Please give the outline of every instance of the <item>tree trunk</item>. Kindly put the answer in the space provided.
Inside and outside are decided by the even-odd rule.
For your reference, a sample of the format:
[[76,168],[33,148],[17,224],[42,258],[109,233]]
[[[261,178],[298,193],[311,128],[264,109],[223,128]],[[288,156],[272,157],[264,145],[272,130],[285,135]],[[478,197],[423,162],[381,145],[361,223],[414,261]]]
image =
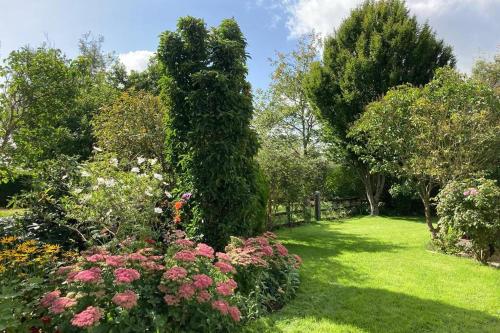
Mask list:
[[385,176],[379,173],[371,174],[368,170],[364,169],[361,173],[361,177],[364,185],[366,194],[370,207],[370,216],[379,216],[379,204],[381,195],[384,187],[385,181]]
[[424,185],[419,185],[419,194],[421,198],[422,202],[424,206],[425,216],[426,223],[433,239],[435,239],[437,235],[438,229],[433,226],[432,222],[431,209],[431,205],[430,201],[431,193],[433,186],[431,182],[428,183]]

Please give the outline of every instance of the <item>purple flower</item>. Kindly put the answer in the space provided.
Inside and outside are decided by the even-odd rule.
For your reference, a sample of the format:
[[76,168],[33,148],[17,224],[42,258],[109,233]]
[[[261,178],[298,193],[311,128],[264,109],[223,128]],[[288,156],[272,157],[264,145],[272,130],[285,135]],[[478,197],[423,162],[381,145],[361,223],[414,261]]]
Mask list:
[[187,201],[188,200],[191,198],[192,194],[193,193],[188,192],[186,193],[184,193],[181,197],[182,199]]

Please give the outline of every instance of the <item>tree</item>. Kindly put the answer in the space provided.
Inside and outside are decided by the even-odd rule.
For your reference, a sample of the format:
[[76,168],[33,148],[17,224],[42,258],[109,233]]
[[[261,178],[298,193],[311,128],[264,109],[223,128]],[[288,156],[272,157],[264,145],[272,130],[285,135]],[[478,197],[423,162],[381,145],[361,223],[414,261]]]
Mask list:
[[352,148],[365,163],[372,166],[372,172],[386,172],[412,182],[424,205],[426,220],[430,231],[434,237],[439,230],[433,226],[431,219],[431,196],[434,189],[439,186],[443,186],[451,180],[463,179],[491,169],[499,163],[500,131],[500,106],[498,98],[491,89],[476,80],[468,79],[448,67],[436,71],[436,77],[422,89],[406,85],[392,89],[381,100],[369,104],[366,111],[351,129],[349,135],[356,143]]
[[98,146],[108,152],[115,152],[120,159],[125,159],[132,161],[140,157],[157,159],[161,164],[165,172],[168,164],[165,158],[165,141],[166,137],[164,124],[166,115],[166,109],[159,97],[155,96],[143,91],[138,92],[131,90],[122,93],[118,99],[112,104],[102,108],[92,121],[94,133]]
[[479,59],[474,65],[472,72],[472,77],[478,80],[483,82],[489,86],[494,90],[497,95],[500,95],[500,54],[495,54],[493,61],[489,62],[483,59]]
[[320,155],[321,146],[318,120],[308,99],[303,84],[304,78],[310,70],[310,66],[317,58],[320,41],[316,35],[309,35],[299,40],[297,48],[289,54],[277,53],[277,58],[271,61],[274,68],[272,76],[272,81],[268,90],[258,92],[259,99],[255,105],[256,112],[253,123],[262,144],[258,157],[259,163],[270,184],[269,209],[272,205],[283,204],[299,203],[303,206],[304,216],[306,220],[310,218],[307,206],[312,192],[318,189],[316,180],[325,169],[323,166],[326,162]]
[[219,26],[208,31],[203,21],[192,16],[179,19],[176,32],[167,31],[161,34],[158,56],[166,70],[162,79],[164,101],[171,106],[167,123],[167,145],[169,156],[178,177],[178,189],[193,191],[194,218],[191,225],[186,226],[188,232],[200,236],[217,248],[223,248],[231,235],[249,235],[259,231],[264,224],[265,204],[264,191],[259,187],[257,166],[254,161],[258,146],[256,134],[249,126],[253,112],[250,86],[246,79],[246,41],[234,19],[223,20]]
[[306,83],[310,98],[318,108],[322,121],[332,134],[331,139],[343,151],[340,155],[344,163],[355,167],[363,180],[372,215],[378,215],[378,202],[384,186],[385,178],[383,174],[370,172],[371,168],[349,148],[350,141],[347,135],[350,126],[359,116],[370,102],[378,99],[390,88],[403,83],[422,85],[429,81],[437,68],[447,65],[454,65],[455,61],[451,48],[438,39],[427,24],[419,25],[415,17],[410,16],[403,1],[396,0],[373,1],[369,0],[353,10],[348,18],[344,20],[334,35],[326,39],[322,63],[314,64]]

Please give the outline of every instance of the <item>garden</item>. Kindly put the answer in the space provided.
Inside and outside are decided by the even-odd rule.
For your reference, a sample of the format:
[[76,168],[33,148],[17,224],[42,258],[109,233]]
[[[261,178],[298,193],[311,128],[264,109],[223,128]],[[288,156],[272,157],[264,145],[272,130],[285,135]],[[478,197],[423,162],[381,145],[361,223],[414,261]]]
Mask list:
[[249,83],[248,40],[234,17],[211,27],[202,19],[189,16],[178,18],[176,28],[159,33],[157,48],[144,70],[128,70],[115,54],[103,51],[104,38],[86,32],[78,42],[78,54],[72,58],[49,44],[22,47],[7,54],[0,68],[0,332],[361,332],[498,332],[500,328],[500,138],[500,55],[476,61],[470,74],[459,72],[454,51],[427,23],[420,23],[401,0],[365,1],[354,7],[331,35],[323,36],[313,33],[300,37],[292,52],[277,52],[270,62],[271,80],[267,89],[256,89]]

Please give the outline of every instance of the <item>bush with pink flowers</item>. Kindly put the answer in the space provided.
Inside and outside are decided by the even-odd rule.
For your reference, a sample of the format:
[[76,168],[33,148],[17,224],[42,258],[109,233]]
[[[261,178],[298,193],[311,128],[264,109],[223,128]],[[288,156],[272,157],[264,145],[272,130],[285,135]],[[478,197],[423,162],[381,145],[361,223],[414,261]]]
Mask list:
[[195,332],[232,332],[242,319],[240,310],[238,306],[238,297],[234,294],[238,286],[233,277],[235,270],[229,263],[216,256],[213,248],[203,243],[195,243],[187,239],[181,238],[173,242],[169,249],[166,261],[166,268],[159,288],[164,292],[164,301],[169,307],[169,321],[174,322],[180,331]]
[[[296,255],[290,254],[285,246],[278,242],[275,234],[271,232],[267,232],[259,237],[245,239],[232,237],[230,243],[226,248],[226,254],[219,254],[225,258],[221,262],[231,263],[237,272],[235,279],[238,284],[240,293],[249,299],[253,299],[263,307],[259,310],[272,311],[280,308],[295,295],[297,289],[300,283],[298,269],[302,261],[300,257]],[[254,316],[260,315],[259,311],[254,309],[251,311],[247,308],[248,316],[252,312]]]
[[43,310],[44,318],[50,318],[46,331],[57,329],[62,332],[77,332],[90,327],[99,331],[105,332],[148,331],[153,328],[163,330],[166,326],[166,316],[167,308],[163,306],[162,294],[157,288],[159,282],[165,268],[163,264],[164,256],[152,247],[142,247],[134,251],[123,249],[116,255],[103,248],[97,248],[86,252],[82,252],[81,257],[74,265],[60,267],[55,274],[54,279],[59,282],[57,289],[45,294],[40,301],[40,306]]

